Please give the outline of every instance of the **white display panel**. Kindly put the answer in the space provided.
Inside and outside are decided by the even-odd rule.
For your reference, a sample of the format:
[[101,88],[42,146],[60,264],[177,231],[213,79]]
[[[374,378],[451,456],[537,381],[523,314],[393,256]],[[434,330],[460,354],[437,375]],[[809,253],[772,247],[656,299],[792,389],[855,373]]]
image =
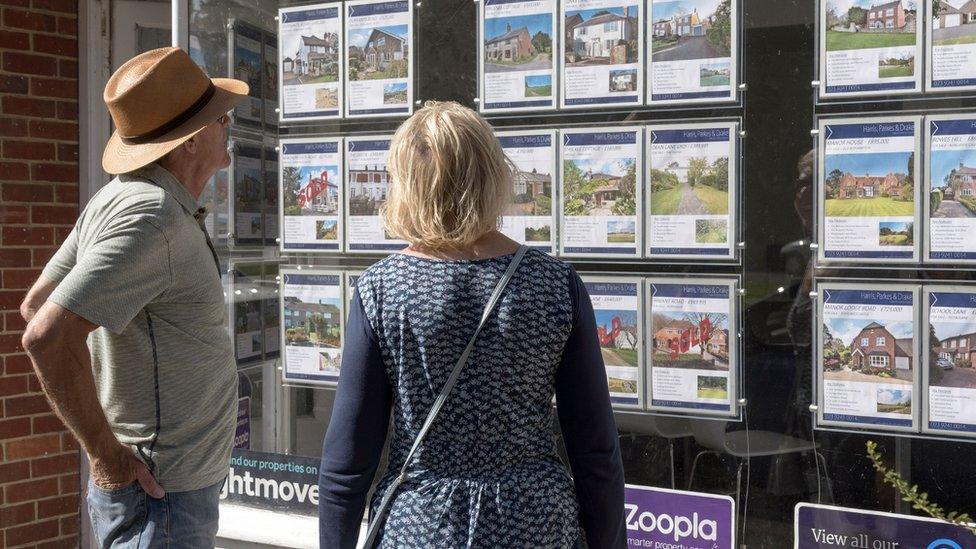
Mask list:
[[246,82],[249,86],[248,97],[233,109],[234,123],[246,127],[260,129],[262,124],[263,86],[265,80],[262,76],[264,72],[264,33],[258,28],[240,21],[233,21],[231,25],[231,39],[230,50],[231,54],[228,60],[229,77]]
[[738,86],[738,3],[734,0],[650,0],[646,35],[649,52],[648,89],[648,105],[731,101],[735,99]]
[[926,303],[923,344],[923,385],[926,389],[922,420],[922,431],[936,433],[972,437],[976,436],[976,333],[976,287],[968,286],[931,285],[925,287],[924,303]]
[[402,249],[408,244],[404,241],[389,237],[385,233],[380,212],[388,197],[389,175],[387,169],[387,157],[392,135],[378,136],[358,136],[345,138],[345,169],[346,231],[346,251],[350,253],[382,253]]
[[638,174],[642,174],[643,129],[636,127],[614,127],[610,128],[586,128],[561,131],[559,183],[560,209],[560,254],[567,256],[592,257],[640,257],[642,249],[642,185]]
[[482,113],[526,111],[552,109],[556,107],[556,84],[555,71],[558,42],[557,38],[556,0],[485,0],[479,3],[479,107]]
[[645,129],[647,144],[644,182],[647,214],[646,257],[655,258],[728,259],[735,257],[737,206],[737,171],[736,122],[651,126]]
[[556,163],[556,132],[552,130],[535,130],[533,131],[505,132],[496,133],[506,155],[514,163],[516,170],[513,179],[513,201],[507,205],[502,217],[500,231],[513,240],[548,253],[553,253],[556,249],[555,185]]
[[282,223],[281,250],[309,252],[322,251],[341,251],[343,201],[341,180],[342,162],[342,138],[309,138],[284,140],[280,141],[279,170],[279,199]]
[[892,116],[880,118],[821,119],[819,125],[818,171],[819,223],[819,260],[827,262],[900,263],[917,261],[920,255],[919,215],[920,179],[919,159],[921,118],[912,116]]
[[407,115],[413,112],[413,3],[405,0],[384,1],[368,0],[356,0],[344,2],[346,47],[345,70],[346,78],[345,111],[347,117],[377,117]]
[[642,103],[644,90],[644,26],[643,3],[635,0],[565,0],[561,3],[562,39],[563,48],[559,91],[561,108],[582,109],[596,107],[637,105]]
[[825,98],[882,95],[919,92],[922,84],[923,33],[922,0],[900,0],[896,2],[865,3],[858,0],[820,0],[818,24],[819,32],[819,64],[820,96]]
[[342,55],[344,50],[342,40],[342,3],[326,3],[322,4],[279,9],[279,57],[278,61],[280,89],[280,122],[287,122],[336,118],[341,116],[343,94],[342,71]]
[[817,420],[821,426],[841,426],[917,432],[920,413],[918,332],[915,306],[918,301],[919,287],[912,285],[887,284],[817,283],[816,348],[816,371],[818,403]]
[[642,283],[640,278],[583,276],[584,284],[593,306],[596,321],[597,333],[606,370],[611,401],[616,408],[641,408],[643,403],[644,385],[642,338]]
[[925,238],[925,261],[933,263],[961,264],[976,263],[976,115],[953,114],[927,116],[925,120],[926,133],[925,192],[923,198],[927,223]]
[[[950,92],[976,89],[976,25],[973,25],[972,4],[967,0],[926,0],[927,8],[926,13],[930,31],[927,41],[927,69],[926,90],[934,92]],[[966,8],[965,12],[959,8]]]
[[338,381],[341,365],[345,310],[344,306],[345,296],[342,286],[342,273],[308,269],[302,270],[288,269],[281,272],[281,340],[283,344],[283,381],[287,383],[301,383],[334,385]]

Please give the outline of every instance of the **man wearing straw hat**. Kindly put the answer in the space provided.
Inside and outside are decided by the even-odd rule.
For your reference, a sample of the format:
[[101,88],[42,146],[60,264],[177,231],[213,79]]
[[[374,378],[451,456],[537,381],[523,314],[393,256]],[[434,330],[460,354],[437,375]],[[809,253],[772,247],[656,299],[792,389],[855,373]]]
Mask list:
[[213,547],[217,528],[219,489],[228,470],[236,417],[237,380],[230,339],[224,327],[224,303],[217,256],[203,227],[205,212],[196,201],[208,180],[230,162],[226,148],[228,112],[247,96],[248,84],[232,79],[209,79],[181,48],[162,48],[142,54],[122,65],[108,81],[103,95],[116,128],[105,149],[101,163],[106,172],[119,175],[91,199],[72,231],[26,297],[20,309],[28,324],[22,340],[53,409],[77,438],[90,459],[91,473],[87,497],[95,536],[101,547]]

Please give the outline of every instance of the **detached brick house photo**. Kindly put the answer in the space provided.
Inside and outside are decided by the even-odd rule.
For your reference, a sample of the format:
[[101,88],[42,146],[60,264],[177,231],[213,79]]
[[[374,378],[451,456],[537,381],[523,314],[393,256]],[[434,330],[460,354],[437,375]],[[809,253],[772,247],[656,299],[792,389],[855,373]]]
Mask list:
[[867,27],[873,29],[900,29],[904,28],[908,21],[908,14],[901,0],[895,1],[869,7],[867,15]]
[[506,28],[506,33],[486,40],[485,45],[485,54],[488,60],[504,60],[508,61],[533,56],[535,53],[535,48],[532,44],[531,38],[527,27],[523,27],[513,30],[510,24]]
[[839,191],[837,198],[843,199],[862,198],[872,198],[885,196],[896,197],[901,196],[901,187],[905,178],[904,174],[889,173],[883,176],[856,176],[850,173],[844,173],[840,180]]
[[896,370],[912,370],[912,338],[897,339],[883,326],[874,321],[863,328],[850,344],[852,366],[860,369],[866,366],[878,368],[889,368],[893,365]]

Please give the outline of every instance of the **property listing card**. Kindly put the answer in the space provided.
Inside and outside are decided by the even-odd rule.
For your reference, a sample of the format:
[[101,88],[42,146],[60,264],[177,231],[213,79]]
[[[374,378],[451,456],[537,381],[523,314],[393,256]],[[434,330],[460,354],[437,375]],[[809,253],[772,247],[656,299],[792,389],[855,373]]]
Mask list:
[[413,17],[412,2],[405,0],[385,1],[363,0],[345,2],[346,18],[346,45],[348,49],[346,64],[347,85],[346,98],[346,115],[363,117],[372,116],[410,115],[413,108],[412,64],[413,46],[412,21]]
[[736,135],[734,122],[714,124],[698,124],[679,126],[651,126],[645,130],[647,143],[645,194],[648,202],[646,249],[647,257],[714,259],[730,258],[734,256],[734,248],[736,209]]
[[389,183],[389,174],[387,170],[387,159],[391,136],[380,136],[349,137],[345,139],[346,149],[346,169],[345,173],[347,214],[346,237],[346,247],[348,252],[362,252],[373,253],[400,250],[408,244],[385,233],[380,212],[387,199]]
[[280,121],[292,121],[323,119],[340,117],[343,91],[341,66],[342,42],[342,18],[341,3],[328,3],[279,9],[279,80],[281,84],[280,102]]
[[648,74],[648,104],[687,103],[735,100],[737,85],[738,11],[736,0],[650,0],[649,7],[648,29],[650,56],[650,67]]
[[264,103],[265,101],[264,113],[265,125],[272,127],[276,127],[278,123],[279,117],[277,110],[279,106],[278,91],[279,87],[278,46],[278,36],[272,33],[264,33],[264,69],[263,73],[264,93]]
[[282,340],[284,344],[283,381],[325,384],[334,384],[338,381],[342,355],[342,336],[344,312],[343,304],[344,296],[341,286],[341,273],[289,270],[282,273],[281,293],[282,299]]
[[923,370],[924,386],[926,390],[925,412],[922,423],[924,431],[971,436],[976,436],[976,343],[976,287],[938,286],[926,286],[925,301],[928,307],[926,315],[928,325],[923,350],[926,366]]
[[648,341],[649,388],[648,409],[656,410],[733,415],[736,396],[736,339],[732,303],[735,281],[714,279],[649,279],[647,283],[648,306],[650,322]]
[[282,251],[340,251],[340,224],[342,217],[341,183],[340,178],[342,159],[342,138],[309,139],[282,140],[280,145],[279,174],[280,187],[279,192],[283,222],[281,247]]
[[597,333],[606,370],[611,400],[615,407],[638,407],[642,404],[643,387],[642,354],[641,343],[643,330],[642,326],[641,301],[642,281],[637,278],[583,276],[584,284],[592,303],[596,320]]
[[927,42],[929,47],[927,88],[931,91],[956,91],[976,89],[976,24],[976,7],[968,0],[927,0],[931,34]]
[[556,97],[554,83],[555,52],[557,25],[555,0],[484,0],[480,5],[480,104],[481,112],[523,111],[556,108]]
[[820,121],[819,173],[820,201],[820,257],[821,261],[896,262],[916,261],[918,257],[919,241],[916,232],[918,214],[917,199],[919,194],[915,184],[919,176],[918,150],[920,118],[916,117],[891,117],[882,119],[837,119]]
[[865,2],[861,0],[822,0],[820,4],[819,24],[820,40],[820,97],[883,95],[921,91],[922,23],[922,0],[895,0],[891,2]]
[[643,38],[643,3],[635,0],[564,0],[561,4],[561,15],[563,22],[563,58],[560,91],[560,107],[565,108],[587,108],[597,106],[628,105],[640,104],[643,100],[644,65]]
[[950,115],[934,115],[926,117],[927,139],[926,169],[928,184],[928,198],[925,202],[927,223],[925,261],[956,264],[976,261],[976,116]]
[[561,132],[560,200],[561,212],[560,248],[564,256],[590,256],[639,257],[642,249],[641,242],[642,229],[639,209],[642,199],[642,189],[637,176],[641,171],[643,132],[642,128],[597,128],[566,130]]
[[265,335],[263,326],[262,307],[262,296],[260,295],[259,284],[261,276],[261,263],[249,263],[247,264],[235,264],[233,268],[233,290],[231,298],[233,302],[233,324],[236,362],[240,365],[248,364],[262,359]]
[[280,236],[279,217],[279,194],[278,175],[279,171],[278,160],[278,152],[273,148],[267,146],[264,150],[264,168],[265,210],[264,225],[265,229],[264,246],[277,246],[277,240]]
[[855,426],[877,426],[898,430],[916,430],[919,405],[916,390],[919,370],[915,323],[915,307],[918,291],[917,286],[903,285],[882,285],[821,283],[818,287],[819,330],[818,343],[818,417],[820,425]]
[[231,36],[232,42],[231,49],[232,55],[229,65],[230,77],[246,82],[249,87],[248,97],[233,109],[234,122],[243,126],[260,128],[262,124],[262,96],[264,84],[263,74],[264,70],[264,59],[263,46],[264,36],[261,30],[255,27],[239,21],[234,21]]
[[234,246],[261,246],[264,241],[264,226],[263,217],[265,202],[265,183],[262,168],[262,148],[257,145],[250,145],[239,142],[234,144],[234,154],[232,168],[234,187],[233,220]]
[[556,164],[556,132],[549,130],[519,132],[499,132],[497,135],[505,153],[515,166],[513,198],[503,213],[500,229],[503,234],[518,242],[548,253],[555,252],[555,218],[553,206],[555,200],[553,180]]

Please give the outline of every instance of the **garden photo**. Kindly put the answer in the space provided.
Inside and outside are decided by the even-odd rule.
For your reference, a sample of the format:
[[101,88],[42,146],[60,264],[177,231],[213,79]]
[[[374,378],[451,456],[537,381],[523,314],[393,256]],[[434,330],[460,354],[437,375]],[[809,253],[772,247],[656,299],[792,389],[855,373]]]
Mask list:
[[289,166],[282,169],[283,208],[284,216],[315,215],[334,215],[338,213],[339,203],[339,167],[334,165],[324,166]]
[[894,54],[893,56],[882,55],[879,60],[879,78],[891,78],[910,77],[914,75],[915,58],[913,53],[909,52]]
[[629,367],[611,366],[607,365],[606,370],[609,391],[612,393],[620,393],[632,395],[637,395],[638,391],[638,368]]
[[526,227],[524,231],[524,238],[526,242],[550,242],[552,238],[551,229],[549,225],[538,227]]
[[883,0],[827,0],[825,21],[826,29],[826,52],[860,49],[887,48],[916,45],[916,28],[919,11],[915,0],[896,0],[887,2]]
[[633,220],[609,220],[607,223],[607,243],[632,243],[636,242],[636,222]]
[[879,222],[879,245],[884,246],[910,246],[914,244],[913,222]]
[[652,356],[654,367],[727,371],[729,367],[729,348],[728,315],[724,313],[708,312],[675,312],[654,312],[651,316],[651,333]]
[[728,399],[728,378],[723,376],[713,376],[697,375],[697,397],[705,399],[719,399],[724,400]]
[[409,42],[407,34],[409,28],[405,24],[363,29],[348,29],[348,45],[347,72],[349,81],[356,81],[401,78],[408,77]]
[[824,378],[828,380],[902,384],[911,384],[913,379],[913,323],[909,321],[890,322],[851,318],[826,318],[822,324],[821,349]]
[[[653,62],[663,62],[702,59],[725,58],[731,56],[732,40],[732,19],[731,0],[685,0],[663,1],[653,0],[649,5],[651,12],[651,45]],[[703,82],[702,85],[719,85],[713,83],[707,84]]]
[[730,85],[731,77],[731,63],[727,61],[718,63],[705,64],[700,67],[699,74],[700,74],[699,81],[700,86],[705,87],[726,86]]
[[830,217],[884,217],[913,216],[915,211],[913,174],[914,153],[890,152],[869,154],[826,154],[824,187],[825,199],[825,216]]
[[929,351],[930,355],[929,382],[930,386],[972,389],[976,389],[976,329],[976,324],[961,322],[949,322],[931,321],[929,328]]
[[566,37],[564,41],[564,61],[566,66],[616,65],[637,62],[642,45],[638,43],[639,29],[638,5],[634,4],[623,7],[579,10],[566,10],[563,28]]
[[315,89],[315,108],[323,110],[338,107],[338,89],[334,87],[323,87]]
[[342,354],[341,350],[327,350],[319,352],[319,361],[318,370],[321,372],[328,372],[337,374],[340,370],[342,358]]
[[284,300],[284,314],[285,344],[292,346],[340,348],[340,322],[341,318],[339,297],[321,297],[313,301],[305,301],[295,296],[286,296]]
[[562,182],[564,215],[573,216],[621,216],[636,215],[636,158],[607,160],[593,159],[563,160]]
[[729,211],[729,156],[697,156],[677,158],[673,155],[652,155],[648,175],[650,183],[650,205],[651,215],[727,215]]
[[336,33],[324,32],[320,34],[304,36],[299,33],[282,33],[282,51],[285,57],[281,60],[282,66],[283,85],[287,86],[320,83],[336,82],[339,80],[340,64],[339,37]]
[[879,388],[876,392],[876,411],[880,413],[889,413],[907,415],[911,415],[912,411],[912,392],[910,388],[906,389],[899,389]]
[[[553,42],[552,15],[545,13],[495,18],[486,18],[484,22],[484,72],[488,73],[537,70],[551,70],[553,66]],[[527,81],[526,88],[530,87]]]
[[697,219],[695,222],[695,242],[702,244],[718,244],[728,242],[728,221],[724,219]]
[[383,104],[399,104],[406,103],[408,98],[407,86],[407,82],[394,82],[383,85]]
[[316,220],[316,240],[333,241],[338,239],[338,225],[336,220]]
[[932,151],[929,159],[930,181],[930,215],[934,218],[976,218],[976,150],[968,149],[966,150],[942,150]]
[[639,344],[641,335],[637,327],[637,312],[633,310],[620,310],[594,309],[598,337],[605,366],[623,366],[637,368],[639,364]]
[[525,97],[547,97],[552,95],[552,77],[549,73],[542,75],[525,76],[524,80],[524,89]]

